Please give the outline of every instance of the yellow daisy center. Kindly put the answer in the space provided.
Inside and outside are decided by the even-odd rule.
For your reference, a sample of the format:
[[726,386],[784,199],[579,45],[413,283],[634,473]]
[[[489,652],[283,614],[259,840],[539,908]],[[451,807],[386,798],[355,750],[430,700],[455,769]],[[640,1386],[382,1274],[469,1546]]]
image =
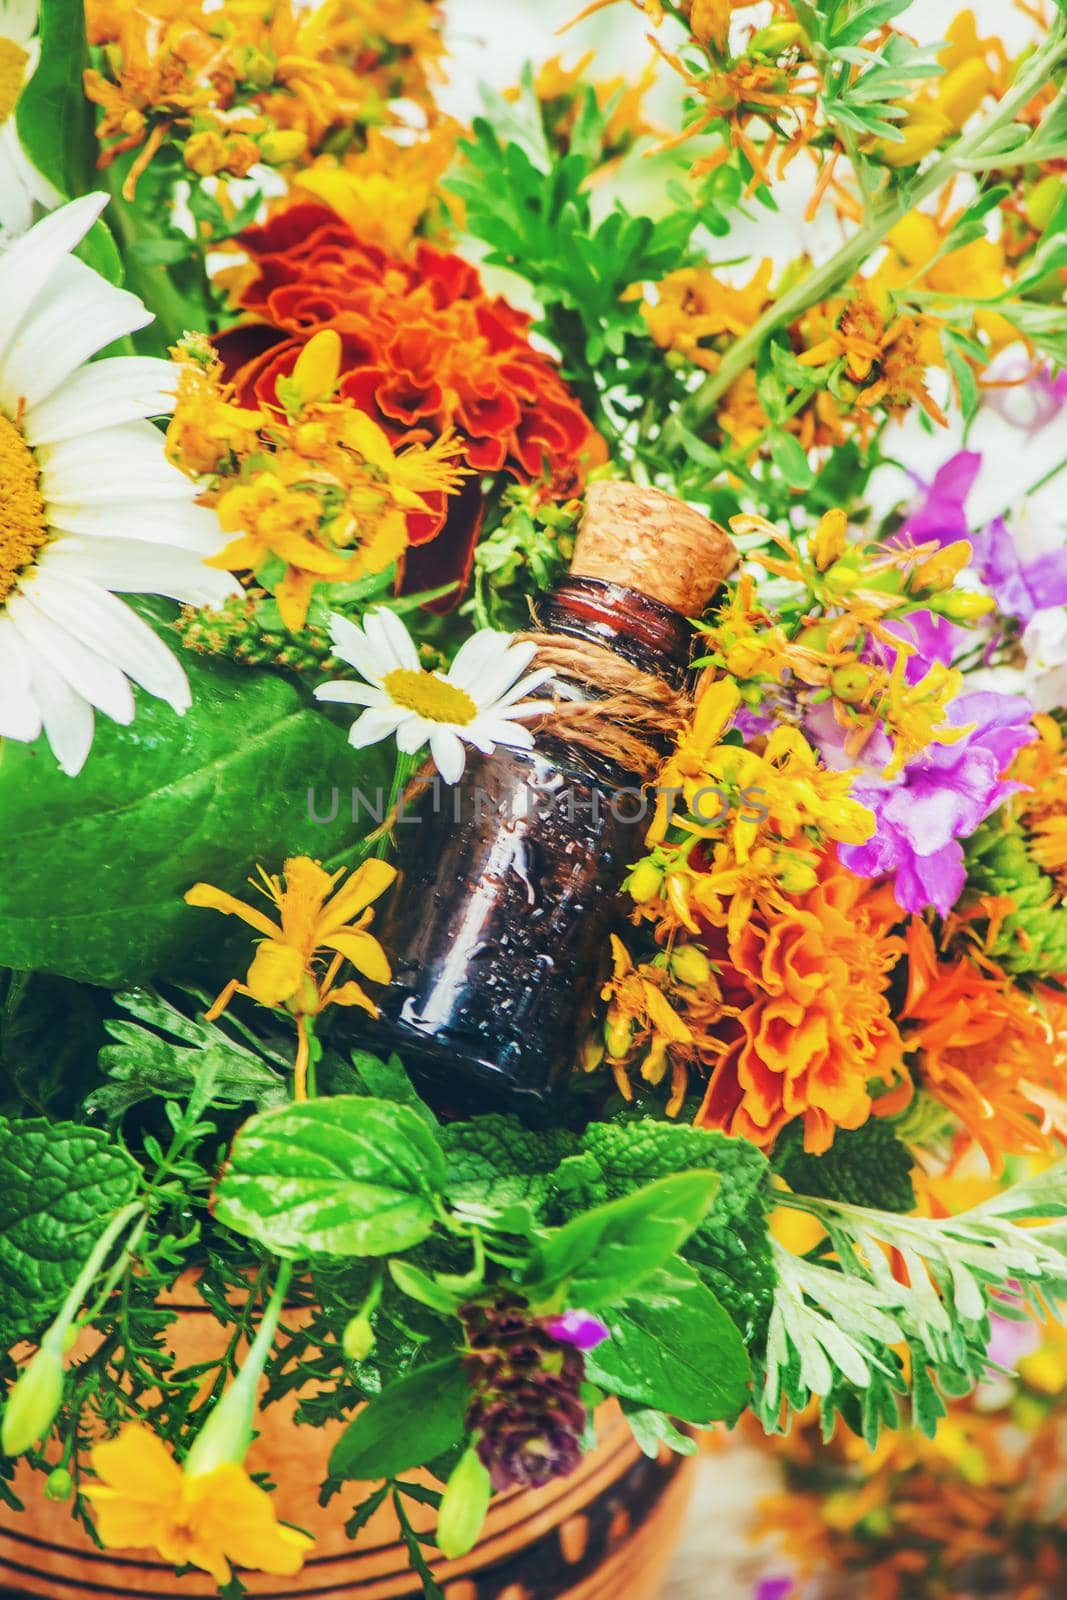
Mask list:
[[0,483],[4,486],[0,499],[0,605],[6,600],[24,571],[33,564],[35,558],[50,536],[44,501],[40,491],[38,465],[20,430],[7,418],[0,413]]
[[25,71],[29,58],[27,52],[12,39],[0,36],[0,125],[6,122],[13,112],[25,79]]
[[469,725],[477,716],[477,705],[466,692],[441,678],[423,671],[408,669],[395,669],[384,678],[383,686],[391,699],[398,705],[414,711],[428,720],[459,726]]

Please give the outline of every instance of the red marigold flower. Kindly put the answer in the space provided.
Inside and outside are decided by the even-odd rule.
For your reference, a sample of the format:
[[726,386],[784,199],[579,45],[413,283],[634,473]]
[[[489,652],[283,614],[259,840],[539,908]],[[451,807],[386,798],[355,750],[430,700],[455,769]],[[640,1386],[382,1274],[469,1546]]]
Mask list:
[[306,340],[326,326],[335,329],[343,342],[340,394],[356,403],[385,429],[393,442],[420,440],[453,428],[466,443],[462,459],[476,472],[458,496],[426,496],[431,511],[410,515],[407,532],[413,549],[407,560],[405,587],[417,590],[467,578],[484,506],[478,474],[505,472],[523,483],[545,477],[561,495],[574,491],[585,467],[604,458],[604,445],[549,358],[530,345],[528,316],[485,292],[477,270],[466,261],[419,241],[410,259],[395,259],[361,239],[327,207],[297,203],[240,237],[257,274],[239,293],[239,304],[253,319],[219,336],[216,345],[241,402],[274,402],[277,379],[289,375]]

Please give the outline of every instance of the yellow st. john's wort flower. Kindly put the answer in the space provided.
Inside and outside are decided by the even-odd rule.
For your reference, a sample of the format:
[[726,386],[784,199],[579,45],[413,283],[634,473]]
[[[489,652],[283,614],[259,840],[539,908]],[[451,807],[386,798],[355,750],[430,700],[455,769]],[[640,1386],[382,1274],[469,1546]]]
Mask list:
[[115,1439],[97,1444],[90,1453],[93,1469],[101,1481],[85,1484],[82,1491],[95,1508],[97,1532],[107,1548],[152,1548],[176,1567],[190,1565],[209,1573],[220,1586],[231,1579],[231,1564],[279,1576],[291,1576],[299,1572],[314,1540],[277,1522],[270,1495],[251,1481],[245,1467],[231,1460],[203,1472],[184,1470],[155,1435],[142,1424],[126,1424]]
[[355,1005],[377,1016],[377,1006],[356,982],[334,983],[343,960],[348,960],[360,973],[378,983],[389,983],[392,973],[381,945],[366,929],[373,917],[370,905],[394,882],[396,868],[377,859],[364,862],[335,893],[345,869],[331,873],[305,855],[286,860],[283,875],[269,874],[259,867],[260,881],[249,880],[278,911],[277,922],[261,910],[208,883],[197,883],[184,895],[188,904],[238,916],[263,936],[243,984],[233,979],[212,1009],[216,1016],[236,991],[246,994],[267,1007],[285,1006],[297,1015],[315,1015],[328,1004]]

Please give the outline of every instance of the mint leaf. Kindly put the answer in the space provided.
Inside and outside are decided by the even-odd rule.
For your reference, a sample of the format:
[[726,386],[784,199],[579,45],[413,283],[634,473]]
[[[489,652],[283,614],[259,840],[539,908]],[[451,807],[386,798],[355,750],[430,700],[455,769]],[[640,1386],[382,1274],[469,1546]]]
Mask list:
[[588,1211],[546,1237],[536,1252],[528,1270],[532,1295],[545,1297],[563,1286],[572,1304],[593,1308],[623,1298],[676,1252],[703,1219],[714,1200],[719,1181],[712,1172],[692,1172],[661,1179],[624,1198]]
[[455,1204],[484,1207],[499,1211],[519,1202],[537,1209],[545,1202],[556,1167],[579,1148],[577,1136],[563,1129],[535,1132],[524,1127],[513,1115],[491,1114],[443,1127],[440,1137],[447,1161],[449,1199]]
[[[352,751],[342,730],[295,685],[272,673],[184,657],[194,703],[183,718],[159,701],[139,693],[136,719],[126,728],[99,717],[92,753],[77,779],[64,775],[45,746],[5,742],[0,767],[0,816],[4,818],[5,868],[0,880],[0,966],[48,971],[109,987],[121,987],[182,966],[208,949],[214,983],[228,934],[235,952],[233,971],[247,964],[248,932],[183,903],[184,891],[201,878],[240,894],[258,861],[275,870],[287,856],[305,852],[334,866],[350,858],[354,832],[344,797],[355,783],[365,792],[381,771],[381,755]],[[341,793],[336,821],[326,825],[308,820],[308,788],[317,785],[317,810],[327,815],[329,790],[335,784]]]
[[415,1089],[399,1056],[394,1053],[385,1061],[368,1051],[357,1050],[352,1052],[351,1059],[353,1068],[371,1096],[407,1105],[432,1126],[437,1127],[437,1118]]
[[719,1174],[720,1186],[709,1214],[684,1245],[682,1253],[738,1324],[748,1345],[760,1343],[770,1314],[776,1280],[765,1213],[764,1194],[770,1167],[762,1153],[746,1141],[696,1127],[631,1115],[610,1123],[591,1124],[582,1135],[582,1150],[597,1163],[609,1198],[627,1195],[652,1178],[679,1171],[710,1170]]
[[586,1373],[589,1380],[614,1394],[696,1425],[737,1416],[747,1403],[751,1370],[743,1341],[734,1322],[692,1269],[681,1263],[672,1263],[643,1280],[639,1295],[604,1314],[612,1336],[586,1355]]
[[395,1477],[400,1473],[422,1465],[449,1451],[464,1436],[466,1412],[471,1399],[467,1375],[457,1356],[452,1356],[414,1370],[369,1401],[354,1418],[332,1450],[328,1469],[331,1477],[366,1481]]
[[426,1237],[434,1222],[434,1197],[443,1190],[445,1162],[433,1131],[415,1111],[388,1102],[353,1096],[340,1096],[280,1107],[250,1118],[238,1134],[214,1195],[217,1220],[281,1255],[378,1256],[406,1250]]
[[137,1187],[138,1169],[130,1156],[110,1142],[102,1130],[43,1119],[0,1120],[0,1322],[8,1338],[27,1333],[58,1307],[75,1280],[101,1230],[115,1212],[130,1201]]
[[911,1174],[914,1164],[913,1155],[886,1120],[874,1117],[857,1130],[838,1130],[831,1148],[819,1157],[804,1153],[802,1135],[788,1132],[782,1150],[776,1154],[776,1168],[795,1193],[846,1202],[898,1213],[912,1212],[916,1203]]

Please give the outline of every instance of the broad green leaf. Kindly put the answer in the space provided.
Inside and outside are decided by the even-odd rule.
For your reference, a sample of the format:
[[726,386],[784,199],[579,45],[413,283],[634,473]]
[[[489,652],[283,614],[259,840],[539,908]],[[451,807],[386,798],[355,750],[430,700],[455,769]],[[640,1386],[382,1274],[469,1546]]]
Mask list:
[[82,92],[82,74],[88,63],[83,0],[45,0],[39,11],[40,60],[35,72],[18,99],[15,115],[17,130],[22,147],[33,164],[65,197],[74,198],[94,187],[95,141],[93,108]]
[[[182,718],[162,702],[139,693],[136,719],[125,729],[99,715],[93,749],[79,777],[65,776],[43,740],[30,747],[5,740],[0,747],[0,813],[4,827],[4,870],[0,877],[0,967],[43,970],[112,988],[137,983],[198,958],[213,984],[219,975],[219,951],[228,937],[236,954],[230,971],[245,971],[251,954],[250,933],[231,919],[184,905],[183,892],[201,879],[248,897],[247,878],[258,862],[277,871],[287,856],[305,853],[335,866],[352,860],[351,790],[354,784],[366,793],[384,779],[380,753],[354,752],[340,728],[301,689],[276,674],[183,656],[194,704]],[[308,793],[313,785],[317,815],[329,817],[334,786],[338,792],[337,818],[327,823],[310,820]]]
[[371,1096],[407,1105],[432,1126],[437,1126],[437,1118],[415,1089],[399,1056],[394,1053],[385,1061],[368,1051],[357,1050],[352,1052],[352,1065]]
[[466,1412],[471,1398],[468,1377],[458,1357],[452,1356],[412,1371],[368,1402],[356,1415],[334,1447],[329,1462],[330,1477],[368,1481],[392,1477],[436,1459],[457,1444],[464,1436]]
[[134,1196],[139,1172],[130,1155],[110,1142],[103,1130],[43,1119],[9,1120],[0,1118],[0,1325],[9,1337],[30,1331],[39,1320],[56,1310],[77,1276],[97,1238],[111,1216]]
[[736,1416],[747,1405],[751,1371],[744,1343],[734,1322],[692,1269],[679,1261],[654,1273],[641,1284],[640,1294],[604,1314],[612,1336],[586,1355],[586,1377],[606,1391],[696,1425]]
[[356,1096],[336,1096],[273,1109],[251,1118],[240,1129],[214,1195],[217,1220],[283,1256],[378,1256],[404,1251],[427,1236],[434,1221],[434,1196],[441,1192],[445,1179],[445,1160],[432,1129],[415,1111],[392,1103]]
[[532,1260],[528,1275],[535,1292],[545,1296],[564,1286],[570,1303],[591,1308],[621,1300],[678,1251],[711,1209],[719,1184],[718,1175],[707,1170],[667,1176],[625,1197],[577,1216],[546,1239]]

